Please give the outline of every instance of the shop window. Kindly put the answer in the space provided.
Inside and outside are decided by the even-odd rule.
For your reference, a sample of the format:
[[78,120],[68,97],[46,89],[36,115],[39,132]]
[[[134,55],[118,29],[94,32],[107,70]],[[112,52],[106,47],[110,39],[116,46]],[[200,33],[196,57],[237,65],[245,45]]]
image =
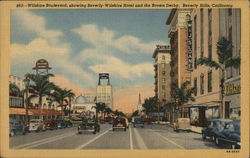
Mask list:
[[208,73],[208,92],[212,92],[212,71],[211,71],[209,72]]
[[204,94],[204,76],[203,73],[200,77],[200,95]]

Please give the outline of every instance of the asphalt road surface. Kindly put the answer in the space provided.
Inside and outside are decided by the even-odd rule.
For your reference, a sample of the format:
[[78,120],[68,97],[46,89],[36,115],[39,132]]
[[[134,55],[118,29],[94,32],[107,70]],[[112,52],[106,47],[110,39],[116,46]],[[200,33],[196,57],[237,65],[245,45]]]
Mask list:
[[29,133],[25,135],[17,135],[13,137],[10,137],[10,148],[13,149],[73,149],[77,150],[82,149],[126,149],[130,150],[145,149],[199,149],[218,148],[214,143],[209,140],[202,140],[201,135],[196,133],[190,132],[174,132],[172,128],[166,125],[145,125],[145,128],[137,127],[135,128],[131,126],[125,131],[122,130],[112,131],[112,128],[110,124],[101,124],[101,130],[98,134],[93,134],[90,132],[85,132],[81,134],[78,134],[77,127],[65,128],[66,129],[49,130],[42,132],[37,133],[35,132]]

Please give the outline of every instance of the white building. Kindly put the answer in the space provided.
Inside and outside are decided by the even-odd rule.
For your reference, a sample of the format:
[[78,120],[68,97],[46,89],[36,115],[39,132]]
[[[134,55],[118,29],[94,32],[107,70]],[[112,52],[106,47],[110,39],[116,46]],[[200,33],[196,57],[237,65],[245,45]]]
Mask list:
[[75,101],[72,106],[73,113],[78,114],[82,116],[88,116],[92,117],[96,115],[95,114],[96,111],[94,107],[95,107],[95,104],[93,103],[89,103],[86,97],[82,95],[78,96],[75,100]]
[[13,75],[9,75],[9,82],[16,85],[20,90],[24,90],[25,89],[25,85],[24,84],[23,79],[22,79],[19,77]]

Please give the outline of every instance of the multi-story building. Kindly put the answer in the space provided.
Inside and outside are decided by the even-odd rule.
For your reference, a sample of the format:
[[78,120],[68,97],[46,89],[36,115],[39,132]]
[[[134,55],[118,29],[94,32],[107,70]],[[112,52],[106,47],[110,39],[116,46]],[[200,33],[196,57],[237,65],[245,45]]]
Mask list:
[[[171,57],[170,53],[171,49],[170,46],[164,45],[157,45],[152,57],[155,59],[154,67],[155,75],[155,96],[158,100],[159,101],[158,106],[171,101],[171,97],[170,92],[171,91],[170,86],[170,65]],[[169,108],[167,113],[169,113],[170,109]],[[167,118],[169,117],[169,114],[166,115],[168,115]]]
[[[194,9],[191,14],[192,26],[192,60],[193,70],[191,73],[191,81],[192,87],[196,88],[196,93],[194,95],[196,101],[189,103],[192,104],[189,108],[191,121],[193,123],[201,126],[205,125],[207,120],[214,118],[226,117],[228,118],[230,114],[230,108],[233,113],[240,113],[240,97],[239,93],[240,81],[240,73],[239,69],[235,69],[230,67],[227,71],[227,77],[225,90],[226,94],[225,101],[226,99],[226,105],[222,105],[222,95],[220,87],[221,73],[219,69],[217,70],[207,66],[203,65],[197,65],[196,62],[200,57],[206,57],[214,61],[218,62],[217,47],[217,43],[219,38],[223,36],[232,41],[233,45],[233,56],[240,56],[240,10],[236,9],[204,9]],[[232,89],[238,89],[236,90],[231,90]]]
[[99,80],[98,84],[96,88],[96,100],[97,104],[99,102],[105,103],[109,108],[113,109],[113,98],[112,85],[110,83],[109,74],[107,73],[100,73],[99,76]]
[[[191,39],[190,28],[191,9],[172,9],[168,18],[167,19],[166,24],[169,25],[168,37],[170,38],[171,52],[171,70],[170,74],[171,78],[171,90],[172,102],[175,102],[175,89],[176,87],[180,88],[183,83],[191,80],[192,63],[191,59],[192,60],[190,44]],[[183,110],[178,110],[174,108],[172,112],[173,114],[172,119],[174,120],[178,117],[183,117],[181,111]],[[188,115],[188,111],[186,110],[183,112],[185,117],[186,116]]]
[[19,77],[13,75],[9,75],[9,82],[16,85],[21,91],[25,89],[25,85],[24,84],[23,79],[22,79]]
[[96,94],[84,94],[84,96],[87,100],[88,103],[95,103],[96,101]]

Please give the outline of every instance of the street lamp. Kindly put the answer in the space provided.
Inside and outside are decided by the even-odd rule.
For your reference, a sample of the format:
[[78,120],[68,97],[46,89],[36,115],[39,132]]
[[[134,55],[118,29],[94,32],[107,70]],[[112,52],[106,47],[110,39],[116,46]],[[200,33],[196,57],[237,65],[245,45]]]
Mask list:
[[25,120],[26,118],[26,125],[28,125],[28,105],[29,107],[28,102],[28,90],[30,89],[28,89],[30,81],[28,78],[26,78],[23,80],[25,87],[26,94],[25,92],[26,96],[25,97],[25,104],[26,116]]

